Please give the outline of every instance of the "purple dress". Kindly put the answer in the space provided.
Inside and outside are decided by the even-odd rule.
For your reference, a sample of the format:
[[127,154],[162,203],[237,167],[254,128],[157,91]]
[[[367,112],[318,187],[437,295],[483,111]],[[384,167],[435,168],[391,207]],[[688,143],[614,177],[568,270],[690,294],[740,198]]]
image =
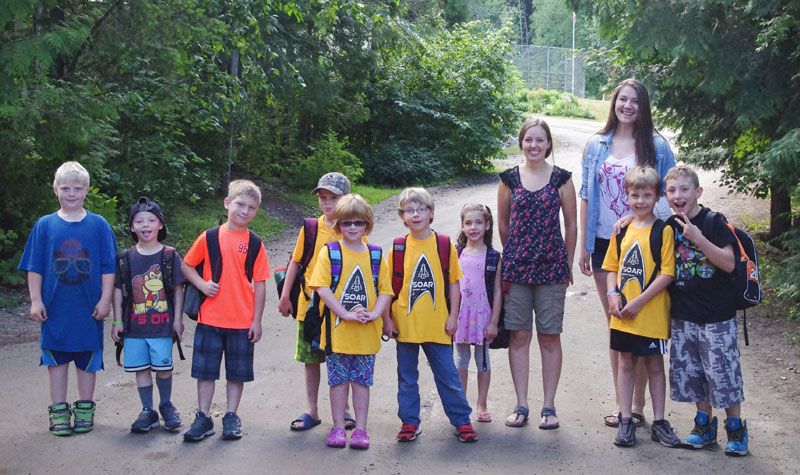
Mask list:
[[460,280],[461,301],[456,330],[453,343],[484,345],[484,332],[491,319],[492,311],[487,294],[485,280],[485,273],[486,253],[475,255],[470,254],[465,250],[460,254],[459,261],[464,277]]
[[569,275],[566,246],[560,229],[560,215],[561,203],[558,189],[571,178],[571,173],[554,165],[548,184],[537,191],[529,191],[522,186],[518,166],[506,170],[500,174],[501,181],[511,190],[509,227],[503,253],[502,277],[503,281],[535,285],[567,283]]

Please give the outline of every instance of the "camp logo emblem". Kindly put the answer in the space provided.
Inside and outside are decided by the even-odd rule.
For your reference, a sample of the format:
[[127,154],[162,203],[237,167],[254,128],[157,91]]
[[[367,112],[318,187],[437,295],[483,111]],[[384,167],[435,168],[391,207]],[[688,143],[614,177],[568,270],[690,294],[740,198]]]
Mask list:
[[429,262],[425,254],[421,254],[414,268],[409,284],[408,314],[410,314],[415,304],[421,297],[427,293],[432,300],[434,310],[436,307],[436,296],[435,282]]
[[[360,308],[368,309],[368,300],[363,272],[357,264],[346,281],[340,299],[342,306],[349,311],[354,311]],[[338,326],[341,320],[337,317],[335,325]]]
[[629,281],[633,281],[637,282],[639,286],[638,292],[641,292],[644,288],[644,280],[645,272],[643,255],[638,239],[625,253],[620,271],[620,283],[619,287],[621,291],[624,290]]

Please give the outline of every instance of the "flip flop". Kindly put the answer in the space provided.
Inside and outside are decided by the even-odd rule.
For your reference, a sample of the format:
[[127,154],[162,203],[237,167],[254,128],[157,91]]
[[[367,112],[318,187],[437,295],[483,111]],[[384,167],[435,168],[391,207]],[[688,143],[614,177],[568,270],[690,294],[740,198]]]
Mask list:
[[345,430],[351,430],[355,428],[356,426],[356,421],[352,414],[347,411],[345,411],[344,416],[344,426]]
[[[555,408],[544,407],[541,411],[540,416],[546,421],[548,417],[558,417]],[[551,423],[541,422],[538,427],[543,430],[549,430],[556,429],[560,427],[560,422]]]
[[604,424],[609,427],[615,427],[615,428],[619,426],[620,413],[619,412],[615,412],[604,416]]
[[492,418],[490,412],[486,411],[478,411],[476,421],[484,423],[488,423],[492,421]]
[[315,419],[309,413],[304,413],[296,419],[291,422],[290,429],[293,431],[303,431],[308,430],[320,424],[321,424],[321,419]]
[[[518,428],[523,427],[527,424],[529,417],[529,409],[524,406],[517,406],[512,414],[506,419],[505,426]],[[521,416],[522,420],[519,420]]]
[[639,413],[633,413],[632,412],[631,417],[634,422],[635,427],[639,427],[643,426],[645,422],[645,416]]

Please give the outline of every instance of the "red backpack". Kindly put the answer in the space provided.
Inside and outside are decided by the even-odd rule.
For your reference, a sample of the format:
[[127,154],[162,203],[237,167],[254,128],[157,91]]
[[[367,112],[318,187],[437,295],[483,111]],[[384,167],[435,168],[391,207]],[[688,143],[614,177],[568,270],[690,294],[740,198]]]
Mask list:
[[[406,246],[406,242],[408,235],[396,238],[393,243],[392,272],[392,287],[394,294],[393,301],[397,299],[402,288],[404,279],[404,258]],[[446,307],[450,312],[449,282],[450,256],[451,241],[448,235],[434,233],[437,244],[437,250],[443,274]]]

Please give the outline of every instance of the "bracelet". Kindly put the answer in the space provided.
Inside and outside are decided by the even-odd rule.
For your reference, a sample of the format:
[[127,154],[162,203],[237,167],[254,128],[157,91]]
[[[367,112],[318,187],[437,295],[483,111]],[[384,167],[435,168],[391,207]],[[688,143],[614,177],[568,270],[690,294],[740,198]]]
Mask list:
[[614,289],[612,290],[607,292],[607,299],[614,295],[619,294],[621,293],[618,290]]
[[116,320],[112,322],[112,325],[123,325],[123,321],[119,320]]

